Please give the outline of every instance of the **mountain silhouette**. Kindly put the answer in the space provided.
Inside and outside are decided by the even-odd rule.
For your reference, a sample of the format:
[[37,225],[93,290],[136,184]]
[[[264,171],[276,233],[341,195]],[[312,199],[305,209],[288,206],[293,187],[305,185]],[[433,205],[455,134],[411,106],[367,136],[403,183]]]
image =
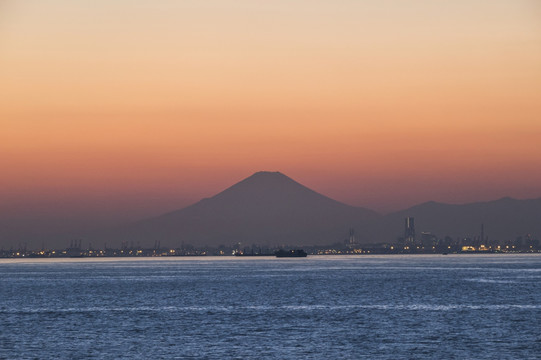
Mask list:
[[267,245],[328,245],[345,240],[351,228],[355,229],[356,240],[361,243],[393,243],[404,234],[404,217],[414,217],[418,236],[423,232],[429,232],[440,238],[447,236],[454,238],[479,236],[482,223],[486,234],[492,240],[505,241],[529,234],[538,238],[541,234],[541,199],[519,200],[506,197],[495,201],[462,204],[446,204],[431,201],[383,216],[369,209],[347,205],[317,193],[279,172],[262,171],[254,174],[212,197],[204,199],[185,208],[117,228],[113,231],[95,233],[87,239],[94,241],[106,241],[112,244],[122,241],[132,241],[148,247],[159,241],[162,246],[177,247],[183,243],[198,246],[232,245],[238,243],[248,246],[252,244]]
[[[36,248],[46,240],[49,246],[63,247],[69,240],[82,239],[84,243],[100,244],[106,242],[111,247],[118,247],[122,241],[152,248],[158,240],[163,247],[179,247],[182,243],[197,246],[233,245],[240,242],[245,246],[256,244],[301,246],[306,245],[331,245],[346,239],[351,228],[355,229],[356,240],[361,243],[393,243],[404,234],[404,217],[414,217],[418,236],[423,232],[429,232],[441,239],[449,235],[452,239],[467,237],[474,238],[480,236],[481,224],[484,224],[484,234],[491,240],[502,242],[529,235],[533,238],[541,239],[541,198],[520,200],[507,197],[498,200],[463,204],[445,204],[431,201],[383,216],[369,209],[347,205],[315,192],[281,173],[263,171],[254,174],[210,198],[204,199],[188,207],[158,216],[106,230],[88,231],[89,226],[83,226],[75,221],[61,221],[71,226],[69,232],[54,232],[48,233],[12,223],[0,227],[0,246],[15,246],[14,241],[27,243],[30,248]],[[53,223],[48,226],[53,228],[59,224]]]
[[[111,240],[136,241],[145,246],[153,245],[155,241],[160,241],[162,246],[178,246],[182,243],[197,245],[231,245],[239,242],[246,245],[257,244],[277,245],[282,244],[302,245],[309,244],[328,244],[343,240],[348,236],[349,228],[362,229],[373,228],[372,224],[380,217],[376,212],[366,209],[347,205],[313,191],[279,172],[263,172],[258,172],[210,198],[204,199],[191,206],[156,217],[137,222],[101,236]],[[360,239],[368,242],[369,236],[366,232]]]
[[395,234],[403,234],[403,219],[408,216],[415,217],[417,231],[431,232],[439,237],[449,236],[453,238],[462,237],[471,237],[480,236],[481,223],[485,226],[484,232],[490,239],[499,241],[512,240],[519,236],[531,235],[538,238],[541,234],[541,198],[521,200],[506,197],[501,199],[492,201],[463,204],[445,204],[431,201],[400,211],[385,216],[379,233],[388,238]]

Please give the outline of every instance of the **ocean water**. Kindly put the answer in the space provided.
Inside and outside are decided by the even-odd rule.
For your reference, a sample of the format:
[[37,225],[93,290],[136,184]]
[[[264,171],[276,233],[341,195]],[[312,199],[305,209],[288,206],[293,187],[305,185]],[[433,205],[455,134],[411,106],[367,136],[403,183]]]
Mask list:
[[499,255],[317,256],[296,259],[213,257],[140,259],[90,259],[0,260],[0,359],[82,359],[86,358],[173,359],[524,359],[541,359],[541,255]]

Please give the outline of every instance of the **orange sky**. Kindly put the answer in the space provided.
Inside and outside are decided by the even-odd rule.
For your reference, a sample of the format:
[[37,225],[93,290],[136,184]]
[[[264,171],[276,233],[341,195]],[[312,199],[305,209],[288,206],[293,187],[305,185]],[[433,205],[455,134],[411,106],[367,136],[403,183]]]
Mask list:
[[541,197],[541,5],[537,0],[399,1],[374,0],[294,1],[199,1],[82,0],[24,1],[0,0],[0,216],[11,217],[92,214],[103,217],[136,218],[178,208],[212,195],[258,170],[280,171],[315,190],[350,204],[388,212],[426,201],[463,202],[509,197]]

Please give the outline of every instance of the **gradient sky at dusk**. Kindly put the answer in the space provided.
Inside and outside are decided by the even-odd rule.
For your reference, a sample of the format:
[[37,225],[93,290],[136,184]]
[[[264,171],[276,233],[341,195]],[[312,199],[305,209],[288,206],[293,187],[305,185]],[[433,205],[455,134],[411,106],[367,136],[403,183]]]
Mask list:
[[516,0],[418,1],[359,0],[186,1],[96,0],[0,1],[0,217],[13,220],[69,218],[93,224],[149,216],[185,206],[216,193],[259,170],[280,171],[314,190],[344,202],[386,212],[430,200],[458,203],[507,197],[541,197],[541,2]]

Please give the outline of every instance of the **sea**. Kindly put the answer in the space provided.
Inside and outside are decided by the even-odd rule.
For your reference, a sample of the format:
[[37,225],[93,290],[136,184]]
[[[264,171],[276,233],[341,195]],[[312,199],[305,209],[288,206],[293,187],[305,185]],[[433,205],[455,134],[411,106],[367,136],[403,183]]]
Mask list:
[[312,256],[305,258],[240,257],[170,257],[154,258],[0,259],[0,359],[541,359],[541,254],[450,254],[446,255]]

